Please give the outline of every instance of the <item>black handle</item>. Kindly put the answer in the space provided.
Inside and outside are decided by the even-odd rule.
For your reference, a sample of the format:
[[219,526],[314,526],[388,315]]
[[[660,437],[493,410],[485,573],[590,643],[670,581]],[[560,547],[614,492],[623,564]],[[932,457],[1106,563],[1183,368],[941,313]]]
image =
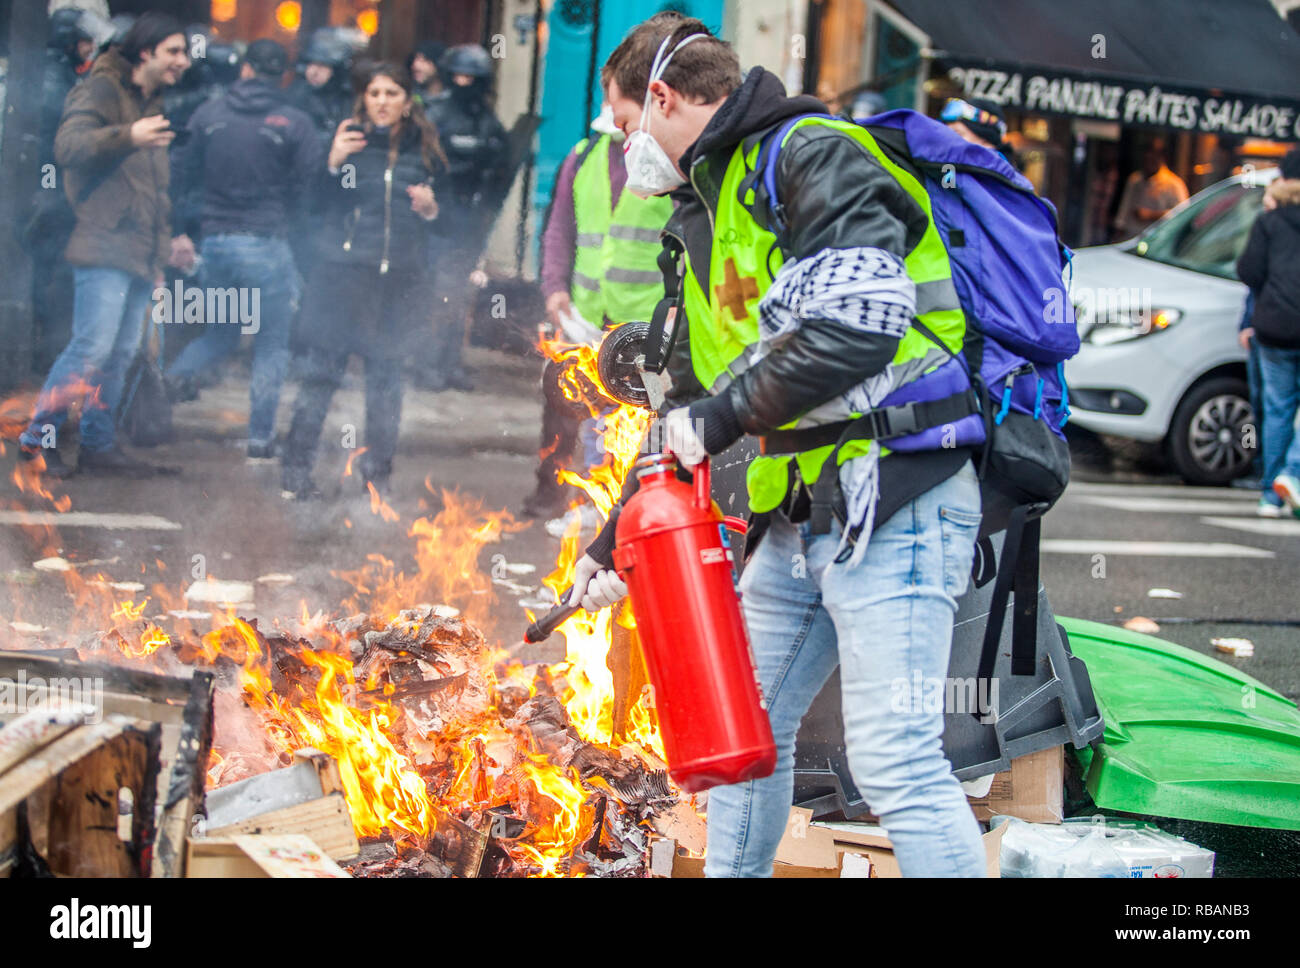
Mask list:
[[524,635],[524,642],[534,644],[544,641],[550,637],[556,629],[581,609],[581,605],[565,605],[573,590],[571,586],[560,595],[560,603],[551,609],[547,614],[530,625]]

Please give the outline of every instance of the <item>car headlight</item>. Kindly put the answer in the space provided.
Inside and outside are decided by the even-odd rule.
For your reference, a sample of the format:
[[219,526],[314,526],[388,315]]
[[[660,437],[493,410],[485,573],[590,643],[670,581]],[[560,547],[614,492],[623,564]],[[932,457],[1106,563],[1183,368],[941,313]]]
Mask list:
[[1179,322],[1183,314],[1181,310],[1173,308],[1153,308],[1136,310],[1118,309],[1098,314],[1086,337],[1087,341],[1094,345],[1107,345],[1134,339],[1168,329]]

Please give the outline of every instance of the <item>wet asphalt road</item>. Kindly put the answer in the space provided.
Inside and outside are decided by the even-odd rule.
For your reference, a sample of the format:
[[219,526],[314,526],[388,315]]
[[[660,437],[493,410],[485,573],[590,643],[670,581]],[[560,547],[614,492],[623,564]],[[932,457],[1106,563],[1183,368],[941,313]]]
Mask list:
[[[326,500],[307,504],[288,503],[279,496],[278,464],[246,462],[242,444],[247,403],[246,376],[234,372],[224,385],[175,410],[177,441],[145,456],[181,468],[179,476],[140,481],[76,476],[54,490],[90,518],[60,518],[55,534],[31,526],[31,514],[48,512],[50,502],[18,491],[10,478],[15,458],[12,444],[0,461],[0,649],[76,643],[76,633],[104,627],[111,602],[153,593],[97,592],[93,603],[72,601],[59,574],[31,567],[50,550],[79,565],[83,575],[166,587],[175,605],[199,561],[211,577],[253,582],[255,599],[238,610],[267,626],[290,625],[303,611],[341,614],[354,585],[340,577],[381,556],[409,575],[415,571],[413,524],[443,507],[445,489],[485,510],[518,510],[534,483],[540,407],[537,362],[472,350],[476,392],[407,392],[391,504],[400,520],[382,521],[344,470],[350,452],[341,445],[349,425],[364,427],[360,373],[352,374],[328,417],[316,476]],[[1042,575],[1056,614],[1118,624],[1138,616],[1156,620],[1162,637],[1224,660],[1300,701],[1300,521],[1266,521],[1253,516],[1257,495],[1241,490],[1185,487],[1145,454],[1124,446],[1100,462],[1095,447],[1078,454],[1073,485],[1045,522]],[[523,646],[524,605],[542,601],[537,585],[555,562],[560,543],[537,520],[481,549],[480,570],[498,576],[492,595],[460,602],[480,614],[487,637],[527,661],[559,662],[564,649],[560,636],[538,646]],[[1219,851],[1219,876],[1293,873],[1277,862],[1296,853],[1296,833],[1161,821],[1177,832]],[[1216,653],[1211,639],[1223,636],[1251,639],[1256,653],[1245,659]],[[272,573],[293,576],[289,585],[256,581]],[[286,429],[293,393],[289,388],[280,415]],[[45,632],[17,631],[12,622],[47,628]],[[436,605],[435,591],[414,596]]]
[[[269,622],[319,610],[336,613],[352,588],[335,573],[359,570],[371,555],[381,555],[409,574],[414,567],[411,523],[440,509],[445,489],[488,509],[517,511],[533,485],[540,408],[536,363],[486,351],[471,351],[477,387],[473,393],[408,391],[391,504],[401,519],[391,523],[375,516],[355,480],[342,477],[349,452],[342,444],[348,424],[364,427],[360,374],[337,396],[323,436],[317,479],[327,499],[307,504],[286,502],[279,497],[278,464],[246,462],[242,447],[247,386],[239,373],[176,410],[177,442],[144,455],[181,468],[180,476],[139,481],[75,476],[63,486],[75,511],[106,515],[152,515],[154,527],[111,517],[59,528],[56,545],[68,560],[105,562],[88,569],[114,580],[166,585],[180,594],[199,560],[212,577],[255,582],[256,599],[242,610]],[[1212,655],[1215,636],[1244,637],[1256,644],[1253,658],[1222,657],[1294,699],[1300,699],[1300,521],[1268,521],[1254,517],[1255,494],[1241,490],[1185,487],[1143,453],[1135,457],[1122,448],[1106,463],[1091,450],[1076,461],[1075,482],[1044,525],[1043,578],[1056,613],[1117,624],[1138,616],[1155,619],[1162,637]],[[0,505],[9,509],[0,530],[0,644],[32,645],[32,635],[13,632],[10,620],[48,627],[47,643],[79,616],[58,574],[33,570],[43,545],[15,523],[23,511],[48,509],[48,502],[18,492],[10,480],[13,446],[1,461]],[[523,647],[518,638],[527,621],[521,603],[537,603],[539,578],[551,569],[560,545],[539,520],[483,549],[479,565],[499,577],[485,623],[489,636],[528,660],[557,661],[563,646]],[[254,581],[270,573],[293,575],[292,584],[273,585]],[[288,388],[280,413],[286,427],[294,390]],[[1166,589],[1179,597],[1149,597],[1152,589]]]

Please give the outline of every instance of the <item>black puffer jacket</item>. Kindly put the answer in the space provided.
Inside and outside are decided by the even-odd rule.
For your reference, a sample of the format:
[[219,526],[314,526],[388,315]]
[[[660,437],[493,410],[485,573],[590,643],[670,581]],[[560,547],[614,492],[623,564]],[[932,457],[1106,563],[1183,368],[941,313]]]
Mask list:
[[405,125],[401,145],[389,179],[389,135],[387,129],[367,129],[367,147],[347,159],[338,174],[324,173],[322,227],[316,255],[325,262],[369,265],[378,271],[386,262],[390,273],[424,273],[429,265],[429,242],[437,220],[426,221],[412,209],[407,187],[419,184],[430,184],[441,207],[441,194],[445,189],[445,168],[438,161],[428,167],[423,159],[419,132],[414,125]]
[[1278,179],[1269,186],[1268,192],[1278,203],[1276,210],[1261,213],[1252,229],[1247,246],[1237,264],[1238,276],[1257,293],[1252,323],[1257,341],[1266,347],[1281,349],[1300,349],[1300,179]]

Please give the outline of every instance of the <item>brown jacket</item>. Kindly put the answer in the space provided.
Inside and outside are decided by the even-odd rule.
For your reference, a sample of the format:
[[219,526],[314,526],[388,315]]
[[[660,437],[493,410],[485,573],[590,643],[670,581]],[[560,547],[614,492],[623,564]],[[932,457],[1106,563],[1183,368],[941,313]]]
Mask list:
[[151,282],[160,273],[170,253],[171,225],[168,158],[166,148],[138,149],[132,146],[130,129],[135,120],[162,112],[161,93],[146,100],[141,89],[131,81],[132,66],[118,53],[110,50],[96,59],[88,79],[70,92],[55,140],[55,161],[65,171],[64,186],[78,220],[66,250],[66,258],[72,265],[119,268]]

